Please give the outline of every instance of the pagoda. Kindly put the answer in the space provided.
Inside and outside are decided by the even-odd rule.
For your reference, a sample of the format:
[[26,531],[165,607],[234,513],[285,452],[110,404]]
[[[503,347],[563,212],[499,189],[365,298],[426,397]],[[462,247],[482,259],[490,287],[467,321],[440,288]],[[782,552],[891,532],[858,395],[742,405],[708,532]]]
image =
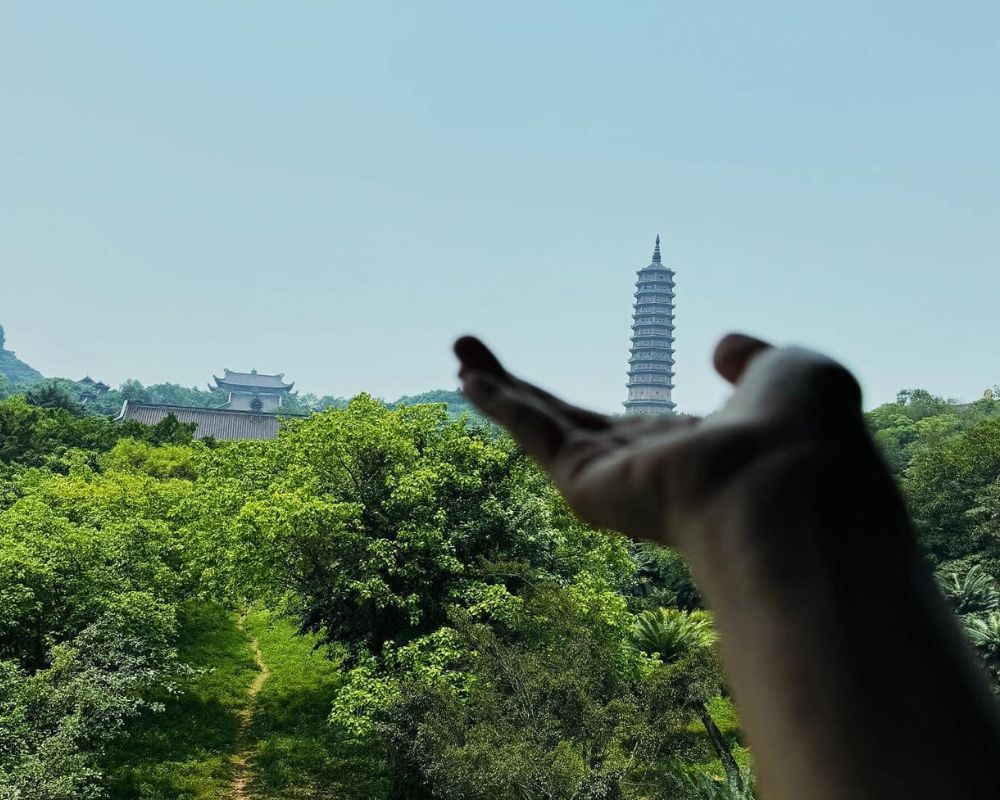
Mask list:
[[210,390],[226,396],[226,401],[217,408],[232,410],[271,413],[277,412],[294,386],[294,382],[286,384],[283,380],[284,374],[273,375],[258,373],[254,368],[248,373],[234,372],[225,368],[223,378],[213,375],[215,386],[209,385]]
[[673,413],[677,406],[672,400],[674,357],[674,272],[662,263],[659,235],[657,235],[651,263],[637,272],[627,387],[628,397],[624,404],[628,415]]

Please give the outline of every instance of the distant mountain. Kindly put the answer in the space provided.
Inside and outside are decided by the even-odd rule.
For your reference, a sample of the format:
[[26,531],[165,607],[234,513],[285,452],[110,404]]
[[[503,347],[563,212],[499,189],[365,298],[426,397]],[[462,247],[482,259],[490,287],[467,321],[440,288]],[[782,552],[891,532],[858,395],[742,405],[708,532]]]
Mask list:
[[5,333],[2,325],[0,325],[0,375],[4,376],[13,385],[32,383],[43,379],[42,374],[16,357],[13,352],[5,349]]

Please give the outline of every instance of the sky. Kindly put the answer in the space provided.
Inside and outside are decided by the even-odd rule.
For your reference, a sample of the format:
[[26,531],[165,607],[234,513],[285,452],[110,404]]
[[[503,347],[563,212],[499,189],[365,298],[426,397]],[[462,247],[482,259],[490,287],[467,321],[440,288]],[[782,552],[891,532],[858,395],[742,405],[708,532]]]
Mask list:
[[1000,5],[995,2],[589,2],[190,2],[4,3],[0,20],[0,316],[11,350],[47,375],[203,385],[225,369],[282,372],[304,392],[349,396],[364,391],[387,398],[457,385],[450,343],[458,333],[479,333],[515,371],[574,401],[605,411],[622,411],[634,273],[648,263],[657,233],[677,283],[675,394],[681,411],[707,413],[728,393],[709,365],[714,341],[731,329],[828,351],[857,372],[871,407],[912,386],[968,401],[1000,381]]

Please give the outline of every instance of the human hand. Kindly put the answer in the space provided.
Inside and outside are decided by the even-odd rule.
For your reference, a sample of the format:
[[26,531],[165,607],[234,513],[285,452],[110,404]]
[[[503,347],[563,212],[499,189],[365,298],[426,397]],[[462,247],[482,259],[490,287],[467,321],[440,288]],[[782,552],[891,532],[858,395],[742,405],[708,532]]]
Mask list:
[[615,529],[633,537],[685,547],[689,522],[706,512],[725,491],[731,509],[741,508],[732,492],[759,491],[761,480],[773,473],[774,462],[822,449],[832,451],[865,438],[858,385],[846,369],[823,355],[797,348],[774,348],[755,338],[734,334],[725,337],[716,348],[714,359],[716,370],[737,388],[721,411],[704,419],[688,417],[610,417],[575,407],[508,373],[484,343],[468,336],[455,343],[465,395],[485,414],[497,421],[548,473],[581,518],[595,526]]

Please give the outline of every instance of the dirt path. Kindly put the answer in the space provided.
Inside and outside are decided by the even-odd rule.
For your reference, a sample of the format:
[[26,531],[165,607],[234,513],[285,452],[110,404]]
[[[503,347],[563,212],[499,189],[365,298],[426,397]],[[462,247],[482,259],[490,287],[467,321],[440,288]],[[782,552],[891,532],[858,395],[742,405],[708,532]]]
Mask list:
[[[271,673],[264,661],[256,638],[251,638],[251,648],[259,671],[253,680],[248,690],[246,707],[239,712],[239,728],[236,741],[236,750],[233,757],[234,771],[231,794],[232,800],[249,800],[247,789],[251,775],[249,760],[252,750],[252,743],[250,739],[250,726],[255,702],[257,695]],[[240,627],[244,628],[245,614],[240,620]]]

